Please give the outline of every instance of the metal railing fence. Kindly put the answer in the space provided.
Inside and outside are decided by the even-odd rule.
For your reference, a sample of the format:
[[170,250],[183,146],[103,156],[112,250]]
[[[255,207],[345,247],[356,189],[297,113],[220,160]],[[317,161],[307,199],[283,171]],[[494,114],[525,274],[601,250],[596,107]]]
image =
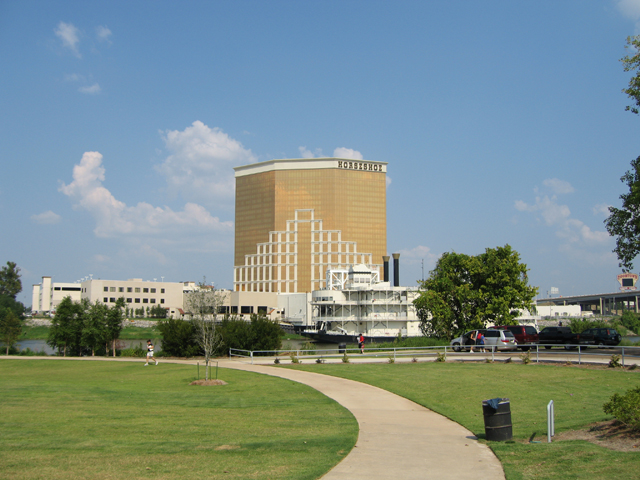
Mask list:
[[[465,351],[469,346],[457,347],[458,351],[452,346],[408,347],[365,347],[365,352],[361,353],[359,347],[342,347],[318,349],[303,349],[263,350],[255,351],[229,348],[229,358],[237,357],[250,359],[253,365],[255,358],[266,357],[281,359],[290,359],[292,363],[297,363],[303,360],[319,360],[319,364],[329,360],[337,360],[346,358],[377,359],[386,358],[391,362],[404,358],[436,357],[443,354],[446,362],[447,357],[489,358],[494,362],[496,358],[511,357],[515,354],[522,356],[529,354],[530,360],[537,363],[547,360],[556,361],[552,358],[569,355],[573,357],[577,355],[578,364],[587,363],[604,363],[596,361],[589,362],[589,358],[595,359],[620,354],[621,366],[625,367],[625,359],[633,359],[636,363],[640,363],[640,347],[631,347],[625,346],[607,347],[608,352],[603,352],[601,348],[593,345],[575,344],[560,345],[556,344],[532,344],[526,352],[519,348],[515,350],[502,350],[495,346],[484,345],[485,352],[474,352],[472,357],[470,353]],[[532,354],[535,353],[535,361]]]

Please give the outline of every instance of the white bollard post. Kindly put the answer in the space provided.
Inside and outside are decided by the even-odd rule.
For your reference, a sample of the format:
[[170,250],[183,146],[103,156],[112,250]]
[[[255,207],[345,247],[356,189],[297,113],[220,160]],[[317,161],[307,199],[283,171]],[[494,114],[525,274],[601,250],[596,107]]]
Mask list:
[[555,436],[555,430],[554,419],[555,415],[554,410],[554,402],[552,399],[547,406],[547,417],[548,443],[551,443],[551,437]]

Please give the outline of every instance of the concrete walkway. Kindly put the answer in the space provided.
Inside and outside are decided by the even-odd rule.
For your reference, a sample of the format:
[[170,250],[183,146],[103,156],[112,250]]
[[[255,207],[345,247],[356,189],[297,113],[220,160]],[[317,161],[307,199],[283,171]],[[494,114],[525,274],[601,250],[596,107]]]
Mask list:
[[454,479],[462,478],[485,479],[505,479],[502,466],[489,447],[477,441],[473,434],[458,424],[411,401],[376,387],[353,381],[321,374],[261,365],[253,365],[237,360],[221,360],[218,366],[276,376],[308,385],[336,401],[350,411],[359,423],[359,437],[354,448],[345,459],[322,478],[328,480],[389,479],[393,478],[412,479]]

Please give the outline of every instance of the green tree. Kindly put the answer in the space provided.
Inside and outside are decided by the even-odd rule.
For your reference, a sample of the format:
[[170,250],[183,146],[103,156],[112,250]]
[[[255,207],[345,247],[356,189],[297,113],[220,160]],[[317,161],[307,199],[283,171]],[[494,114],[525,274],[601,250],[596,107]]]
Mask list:
[[83,304],[73,302],[71,297],[65,297],[56,308],[56,313],[53,318],[48,337],[47,342],[52,348],[56,348],[63,353],[63,356],[67,356],[67,352],[76,352],[80,354],[83,323],[83,314],[85,309]]
[[[623,208],[609,207],[610,216],[604,221],[606,228],[610,235],[616,237],[616,246],[613,252],[617,255],[620,267],[625,271],[630,271],[633,267],[633,261],[640,251],[640,156],[631,162],[631,168],[621,177],[621,181],[627,185],[629,192],[620,196]],[[632,36],[627,38],[627,43],[625,47],[630,54],[624,56],[621,60],[625,72],[633,72],[627,88],[622,90],[633,101],[632,105],[627,105],[626,110],[636,114],[640,113],[640,36]]]
[[97,300],[94,304],[88,306],[83,312],[81,342],[82,346],[91,350],[92,356],[95,356],[96,347],[107,341],[107,316],[110,308]]
[[0,271],[0,295],[6,295],[15,299],[18,294],[22,291],[22,286],[20,278],[20,268],[13,262],[8,261],[6,266],[2,267]]
[[167,309],[159,305],[150,308],[150,314],[152,318],[166,318],[167,314]]
[[627,38],[627,44],[624,48],[632,54],[624,56],[621,60],[625,72],[634,72],[634,74],[629,82],[629,86],[623,90],[634,103],[634,105],[627,106],[625,110],[638,114],[640,105],[640,35],[636,36],[631,36]]
[[252,340],[251,350],[279,350],[281,347],[282,337],[284,336],[284,332],[277,323],[269,319],[264,315],[255,315],[251,315],[251,342]]
[[627,185],[629,192],[620,195],[623,208],[609,207],[610,216],[604,221],[606,228],[610,235],[616,237],[616,246],[614,250],[619,260],[619,265],[625,271],[630,271],[633,267],[633,261],[640,251],[640,156],[631,162],[632,169],[627,171],[620,180]]
[[12,310],[8,308],[0,307],[0,339],[5,344],[6,350],[6,355],[8,355],[10,349],[16,342],[22,334],[22,327],[23,327],[21,318]]
[[124,297],[120,297],[113,306],[110,307],[106,316],[106,341],[112,343],[112,353],[115,358],[116,355],[116,342],[119,337],[123,327],[122,323],[123,319],[123,310],[126,304]]
[[171,318],[158,323],[158,329],[162,335],[162,349],[163,353],[173,356],[182,357],[189,357],[201,354],[201,351],[194,338],[194,328],[193,324],[184,320]]
[[489,322],[511,324],[519,314],[518,309],[530,309],[538,288],[528,286],[526,265],[520,262],[520,255],[508,245],[494,249],[488,248],[483,254],[472,256],[450,252],[443,254],[427,280],[420,282],[421,292],[419,296],[414,302],[420,321],[423,334],[443,338],[450,339],[470,329],[482,328]]

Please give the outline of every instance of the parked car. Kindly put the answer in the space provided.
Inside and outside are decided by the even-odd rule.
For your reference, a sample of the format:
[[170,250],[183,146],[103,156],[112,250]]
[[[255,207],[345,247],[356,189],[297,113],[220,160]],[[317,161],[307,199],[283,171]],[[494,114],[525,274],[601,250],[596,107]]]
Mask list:
[[[484,348],[491,352],[492,347],[496,347],[496,350],[513,350],[517,349],[517,343],[513,334],[509,330],[487,329],[482,329],[478,330],[472,330],[452,340],[450,344],[457,353],[462,350],[469,351],[472,345],[476,344],[471,338],[471,334],[477,331],[481,332],[485,337],[485,343]],[[474,348],[477,348],[481,346],[475,346]]]
[[606,346],[616,346],[620,343],[621,339],[621,335],[614,329],[606,328],[595,328],[586,330],[580,335],[593,335],[593,344],[601,347]]
[[535,327],[528,325],[509,325],[507,326],[495,326],[491,328],[511,331],[514,336],[518,345],[518,347],[524,351],[529,350],[531,346],[537,344],[539,340],[538,332]]
[[588,334],[584,332],[580,334],[574,334],[569,327],[558,327],[546,327],[539,332],[539,343],[545,346],[546,349],[550,349],[554,345],[563,345],[567,349],[576,348],[569,345],[586,344],[593,344],[594,338],[592,334]]

